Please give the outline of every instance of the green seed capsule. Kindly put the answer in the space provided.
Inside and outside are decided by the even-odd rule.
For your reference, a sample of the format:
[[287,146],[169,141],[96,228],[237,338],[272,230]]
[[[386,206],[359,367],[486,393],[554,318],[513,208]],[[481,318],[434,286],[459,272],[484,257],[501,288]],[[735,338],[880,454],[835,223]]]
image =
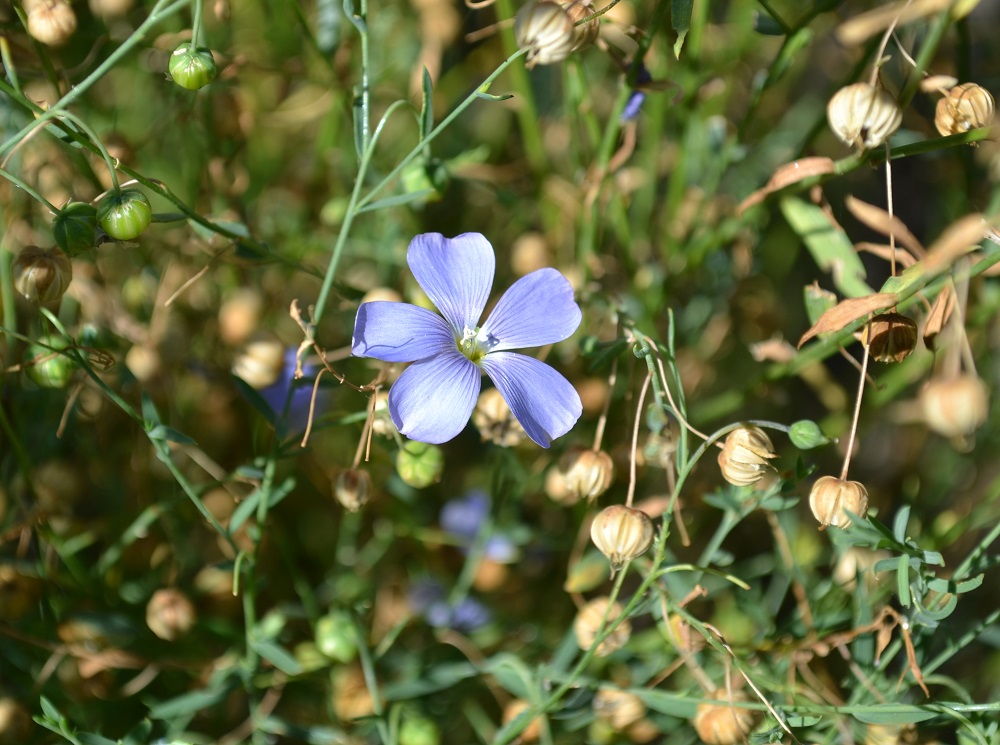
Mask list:
[[322,654],[331,659],[344,664],[352,661],[357,656],[357,645],[355,631],[349,615],[341,611],[334,611],[318,620],[315,633],[315,642],[318,649]]
[[70,202],[54,216],[52,229],[56,243],[71,257],[75,256],[94,247],[97,209],[92,205],[84,202]]
[[69,345],[67,338],[51,335],[40,338],[38,343],[30,345],[25,352],[24,363],[24,372],[29,379],[39,386],[45,388],[59,389],[65,387],[74,372],[75,365],[71,359],[52,350],[59,350],[66,349]]
[[415,488],[424,488],[439,480],[443,471],[444,463],[443,453],[439,447],[416,441],[410,441],[397,453],[396,460],[397,471],[403,482]]
[[111,192],[101,200],[97,210],[97,220],[102,229],[111,237],[118,240],[130,240],[139,236],[150,225],[152,214],[150,203],[144,194],[137,189],[126,189],[117,193]]
[[196,90],[208,85],[217,75],[218,69],[210,49],[203,47],[192,48],[190,42],[181,45],[172,53],[168,63],[168,71],[174,82],[183,88],[190,90]]

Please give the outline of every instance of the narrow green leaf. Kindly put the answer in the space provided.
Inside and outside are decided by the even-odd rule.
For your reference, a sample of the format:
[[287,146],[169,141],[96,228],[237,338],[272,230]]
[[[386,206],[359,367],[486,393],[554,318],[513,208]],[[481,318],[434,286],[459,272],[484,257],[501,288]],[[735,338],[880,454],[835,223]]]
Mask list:
[[255,651],[265,659],[270,662],[279,670],[287,675],[294,676],[301,674],[302,669],[299,663],[289,652],[279,645],[273,642],[266,640],[257,639],[251,641],[251,645]]
[[900,602],[903,607],[909,607],[911,599],[909,589],[909,557],[904,554],[899,557],[897,571],[897,586]]
[[42,710],[46,717],[55,722],[59,722],[62,718],[62,714],[46,696],[40,696],[40,703]]
[[678,60],[687,34],[690,28],[693,0],[671,0],[671,20],[672,28],[677,32],[678,36],[673,48],[676,57]]
[[273,428],[277,429],[278,423],[276,414],[256,390],[236,375],[233,375],[233,379],[241,393],[256,411],[258,411]]
[[430,73],[424,66],[422,78],[422,104],[421,113],[419,121],[419,139],[423,140],[430,131],[432,131],[434,123],[433,100],[433,87]]
[[217,705],[229,692],[230,688],[227,684],[187,693],[160,703],[151,706],[148,714],[150,718],[168,721],[183,716],[188,716]]
[[904,505],[898,512],[895,518],[893,526],[893,533],[897,541],[901,543],[905,543],[906,537],[906,529],[908,522],[910,511],[910,505]]
[[493,95],[481,89],[475,92],[475,95],[479,98],[491,101],[502,101],[510,99],[515,95],[510,93]]
[[769,15],[760,11],[755,11],[753,18],[753,27],[756,32],[763,35],[774,36],[783,36],[785,32],[784,28],[775,19]]
[[[253,492],[237,506],[230,519],[228,529],[231,534],[238,530],[248,518],[256,512],[262,494],[259,489]],[[271,489],[268,501],[268,509],[272,508],[281,501],[294,489],[296,479],[289,477],[279,486]]]
[[195,440],[171,427],[162,424],[158,424],[150,429],[147,434],[150,439],[190,445],[195,444]]
[[871,724],[904,724],[917,723],[931,719],[939,715],[937,713],[920,707],[901,704],[885,704],[868,707],[859,707],[851,712],[855,718],[864,723]]
[[374,201],[367,204],[356,212],[359,214],[387,208],[404,205],[424,200],[436,193],[433,188],[429,188],[401,194]]
[[154,402],[147,392],[143,391],[141,395],[141,409],[144,421],[148,430],[153,429],[156,425],[160,424],[160,418]]
[[86,745],[118,745],[117,742],[92,733],[80,733],[79,738],[80,742]]

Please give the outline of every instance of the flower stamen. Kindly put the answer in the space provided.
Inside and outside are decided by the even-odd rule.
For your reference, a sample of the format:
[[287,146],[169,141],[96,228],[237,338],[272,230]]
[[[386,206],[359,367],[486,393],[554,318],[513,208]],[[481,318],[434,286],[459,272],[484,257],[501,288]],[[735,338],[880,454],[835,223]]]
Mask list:
[[465,326],[462,338],[457,340],[458,349],[473,363],[477,363],[499,344],[499,340],[479,327],[471,328]]

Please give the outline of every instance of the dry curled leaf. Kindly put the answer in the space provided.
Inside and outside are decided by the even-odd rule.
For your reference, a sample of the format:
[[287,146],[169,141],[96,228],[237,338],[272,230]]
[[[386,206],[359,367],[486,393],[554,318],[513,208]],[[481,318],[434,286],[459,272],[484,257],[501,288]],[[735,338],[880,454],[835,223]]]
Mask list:
[[949,283],[939,294],[935,300],[926,321],[923,335],[924,343],[929,349],[933,349],[934,340],[947,322],[955,307],[956,299],[953,287]]
[[942,92],[946,92],[958,83],[958,79],[949,75],[932,75],[922,80],[920,84],[920,88],[924,93]]
[[895,293],[876,293],[871,295],[843,300],[835,306],[824,313],[819,319],[800,339],[797,346],[801,348],[803,344],[818,334],[839,331],[869,314],[890,308],[899,302],[899,296]]
[[835,35],[842,44],[849,46],[859,44],[889,28],[894,22],[898,25],[903,25],[942,11],[952,5],[953,0],[896,0],[898,1],[855,16],[846,21],[836,29]]
[[887,236],[894,235],[897,241],[905,247],[915,256],[922,256],[926,253],[922,245],[903,222],[897,216],[890,216],[888,212],[876,206],[869,204],[849,195],[845,200],[845,205],[852,214],[861,222],[868,227]]
[[[879,257],[887,261],[891,260],[893,252],[893,247],[883,244],[877,244],[865,242],[861,242],[854,245],[857,251],[870,253]],[[906,248],[896,247],[895,252],[895,261],[906,270],[917,263],[917,260]]]
[[770,194],[785,187],[810,177],[834,172],[835,166],[834,162],[831,158],[817,156],[804,158],[779,166],[774,172],[765,186],[755,191],[743,200],[737,209],[738,214],[761,202]]
[[922,262],[924,272],[928,275],[933,275],[949,269],[955,260],[976,248],[980,240],[992,229],[984,222],[982,214],[971,214],[960,219],[948,227],[937,240],[928,248],[926,259]]

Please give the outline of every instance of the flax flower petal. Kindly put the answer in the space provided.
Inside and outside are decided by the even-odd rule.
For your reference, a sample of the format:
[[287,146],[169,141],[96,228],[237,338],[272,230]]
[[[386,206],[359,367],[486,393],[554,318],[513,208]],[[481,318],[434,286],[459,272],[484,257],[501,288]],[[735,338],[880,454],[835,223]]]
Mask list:
[[438,315],[429,310],[405,303],[382,301],[362,303],[358,310],[352,342],[352,353],[358,357],[369,357],[388,362],[411,362],[432,356],[448,349],[456,349],[456,341],[446,321]]
[[568,280],[555,269],[545,268],[533,272],[516,281],[503,295],[482,327],[482,333],[498,342],[492,350],[501,351],[540,346],[561,341],[569,337],[579,325],[582,317],[581,311],[574,299],[573,290]]
[[480,369],[455,349],[414,363],[408,367],[390,389],[388,404],[391,418],[401,433],[414,440],[434,444],[447,442],[459,434],[468,422],[480,391]]
[[477,326],[489,296],[494,277],[495,259],[493,248],[483,236],[477,233],[468,233],[449,239],[438,233],[417,235],[410,243],[407,258],[411,270],[420,286],[449,323],[457,336],[461,336],[466,327],[473,328]]
[[575,424],[582,412],[582,405],[578,393],[568,380],[550,366],[536,359],[520,354],[508,352],[495,352],[485,356],[480,363],[500,391],[504,399],[531,439],[539,445],[548,448],[552,440],[568,432]]

